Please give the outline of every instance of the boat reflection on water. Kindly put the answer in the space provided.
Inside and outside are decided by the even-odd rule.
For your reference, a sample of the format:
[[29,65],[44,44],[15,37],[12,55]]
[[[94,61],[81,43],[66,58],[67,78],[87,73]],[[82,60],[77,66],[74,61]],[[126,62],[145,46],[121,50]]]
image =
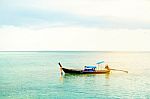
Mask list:
[[109,77],[110,73],[105,73],[107,74],[96,75],[98,74],[83,74],[85,75],[79,74],[68,74],[60,75],[67,78],[68,77],[75,77],[73,76],[78,77],[91,77],[100,76],[101,77],[105,75],[107,79]]
[[71,74],[67,73],[63,74],[60,74],[60,81],[63,81],[65,79],[70,79],[83,78],[93,78],[94,77],[99,78],[97,77],[108,79],[110,78],[111,71],[110,73],[103,74],[99,75],[95,74],[83,74],[85,75],[81,74]]

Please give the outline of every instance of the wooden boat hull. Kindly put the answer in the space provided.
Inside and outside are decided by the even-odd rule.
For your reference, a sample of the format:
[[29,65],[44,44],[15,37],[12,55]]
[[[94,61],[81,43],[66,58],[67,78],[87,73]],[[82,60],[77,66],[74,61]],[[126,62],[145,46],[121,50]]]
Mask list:
[[110,70],[103,70],[89,71],[80,70],[72,69],[62,68],[62,69],[65,73],[78,74],[105,74],[110,72]]

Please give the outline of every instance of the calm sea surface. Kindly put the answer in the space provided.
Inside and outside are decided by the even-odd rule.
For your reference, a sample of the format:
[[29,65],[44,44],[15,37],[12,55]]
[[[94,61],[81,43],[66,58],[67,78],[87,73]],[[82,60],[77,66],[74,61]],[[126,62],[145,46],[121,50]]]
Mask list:
[[[0,52],[0,99],[100,99],[141,99],[150,99],[150,52],[66,52],[57,52]],[[110,65],[111,68],[127,70],[130,72],[128,73],[116,71],[112,71],[110,74],[92,75],[74,75],[64,74],[62,77],[60,74],[58,62],[61,62],[64,67],[71,68],[82,68],[86,65],[96,65],[95,63],[99,61],[99,60],[103,60]]]

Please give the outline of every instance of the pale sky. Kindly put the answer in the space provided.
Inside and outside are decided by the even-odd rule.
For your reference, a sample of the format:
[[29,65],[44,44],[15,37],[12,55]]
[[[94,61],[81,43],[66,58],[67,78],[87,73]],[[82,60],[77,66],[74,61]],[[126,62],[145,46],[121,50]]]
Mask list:
[[43,50],[52,51],[62,51],[60,50],[73,51],[71,50],[78,51],[150,51],[150,45],[149,47],[150,39],[150,0],[0,0],[0,51],[45,51]]

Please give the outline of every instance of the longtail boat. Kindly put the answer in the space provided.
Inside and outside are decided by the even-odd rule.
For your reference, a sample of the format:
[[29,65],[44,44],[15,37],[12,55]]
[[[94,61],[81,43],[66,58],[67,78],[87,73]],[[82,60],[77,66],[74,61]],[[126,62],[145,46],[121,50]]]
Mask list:
[[[96,70],[96,66],[85,66],[83,70],[81,69],[71,69],[63,68],[61,64],[62,63],[58,63],[60,67],[61,72],[62,74],[62,69],[65,73],[76,74],[105,74],[110,72],[109,66],[108,68],[106,65],[105,69],[101,70]],[[99,64],[100,64],[100,63],[99,62]]]

